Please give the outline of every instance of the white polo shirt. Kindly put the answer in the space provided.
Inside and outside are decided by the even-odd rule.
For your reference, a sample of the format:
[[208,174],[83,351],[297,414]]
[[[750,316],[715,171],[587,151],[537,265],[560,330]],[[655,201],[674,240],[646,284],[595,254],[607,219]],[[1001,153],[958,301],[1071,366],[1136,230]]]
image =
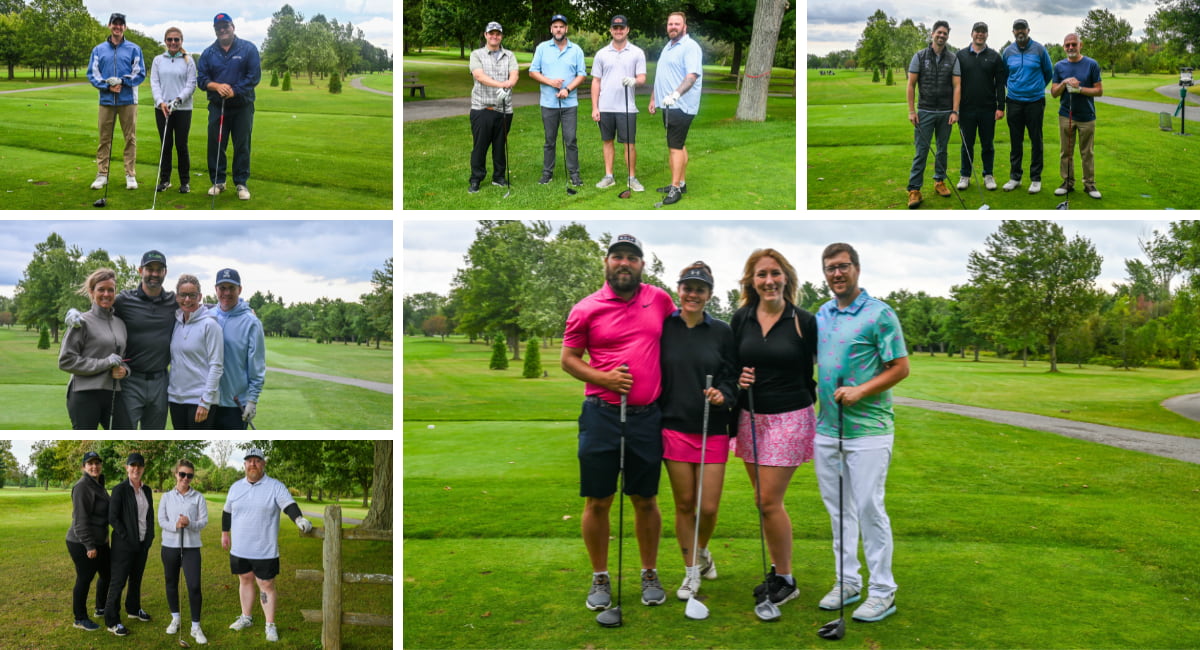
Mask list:
[[231,514],[231,555],[245,559],[259,560],[279,558],[278,543],[279,516],[282,510],[295,502],[282,482],[265,475],[256,483],[249,482],[245,477],[231,485],[223,511]]

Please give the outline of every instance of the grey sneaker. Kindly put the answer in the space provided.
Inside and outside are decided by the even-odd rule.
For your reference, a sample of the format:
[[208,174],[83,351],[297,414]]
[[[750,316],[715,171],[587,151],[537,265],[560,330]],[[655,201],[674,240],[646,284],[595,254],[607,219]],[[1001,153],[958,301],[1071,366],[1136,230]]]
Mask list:
[[605,175],[600,181],[596,183],[595,187],[601,189],[611,187],[615,185],[615,181],[614,176],[610,175]]
[[699,555],[699,573],[706,579],[712,580],[717,578],[717,572],[711,552],[707,549],[701,549]]
[[1042,185],[1040,181],[1032,181],[1029,187],[1028,192],[1030,194],[1035,194],[1040,192],[1042,188]]
[[855,610],[852,616],[853,620],[864,622],[874,622],[882,620],[896,611],[894,594],[887,597],[881,597],[873,596],[869,597],[865,603]]
[[985,175],[983,179],[985,188],[990,191],[997,189],[997,185],[995,181],[994,176],[989,174],[990,175]]
[[225,190],[225,183],[219,183],[214,185],[208,190],[208,194],[211,196],[219,194]]
[[844,604],[852,604],[861,600],[860,589],[851,585],[840,583],[835,583],[832,589],[823,597],[819,603],[819,607],[824,610],[837,610]]
[[98,174],[93,182],[90,187],[92,190],[101,189],[107,184],[108,180],[107,175],[103,174]]
[[249,200],[252,196],[245,185],[236,185],[237,195],[240,200]]
[[651,569],[642,571],[642,603],[649,606],[663,604],[666,599],[666,594],[659,579],[655,570]]
[[611,605],[611,584],[609,576],[605,575],[600,575],[595,577],[587,598],[586,603],[587,608],[594,611],[608,609]]
[[629,177],[628,182],[629,188],[636,192],[642,192],[645,190],[644,186],[640,183],[636,177]]

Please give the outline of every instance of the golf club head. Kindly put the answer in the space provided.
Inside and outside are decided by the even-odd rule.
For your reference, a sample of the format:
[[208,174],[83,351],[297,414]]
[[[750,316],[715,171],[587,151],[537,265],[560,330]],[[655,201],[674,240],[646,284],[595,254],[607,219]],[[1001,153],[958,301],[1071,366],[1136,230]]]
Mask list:
[[779,621],[782,615],[777,605],[768,598],[755,606],[754,611],[760,620],[767,622]]
[[569,187],[565,190],[567,194],[572,196],[576,195],[578,191],[573,188]]
[[631,198],[632,194],[632,189],[627,189],[623,191],[617,196],[622,199],[626,199]]
[[990,210],[990,206],[988,204],[984,204],[978,209],[981,210]]
[[686,618],[694,620],[703,620],[708,618],[709,614],[709,609],[693,595],[688,599],[685,609],[685,614]]
[[96,200],[93,204],[94,207],[105,207],[107,203],[106,198],[103,198]]
[[604,627],[620,627],[622,624],[622,619],[621,608],[618,606],[606,610],[597,615],[596,619],[597,623]]
[[829,640],[839,640],[843,638],[845,633],[845,625],[844,618],[840,618],[824,625],[819,629],[817,633],[821,638]]
[[186,641],[179,637],[178,642],[180,647],[185,648],[189,648],[190,644]]

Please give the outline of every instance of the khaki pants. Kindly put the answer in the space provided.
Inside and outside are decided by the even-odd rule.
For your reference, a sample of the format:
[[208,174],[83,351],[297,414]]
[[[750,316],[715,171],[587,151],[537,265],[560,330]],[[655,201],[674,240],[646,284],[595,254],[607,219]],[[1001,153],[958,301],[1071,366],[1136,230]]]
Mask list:
[[1074,157],[1075,135],[1078,134],[1080,155],[1082,162],[1083,179],[1085,188],[1095,187],[1093,145],[1096,121],[1081,122],[1069,120],[1067,117],[1059,116],[1060,150],[1060,174],[1063,179],[1063,183],[1069,190],[1075,186],[1074,165]]
[[125,176],[136,176],[135,164],[136,154],[136,120],[137,104],[131,104],[122,106],[99,106],[99,116],[98,121],[100,138],[96,159],[98,174],[108,176],[112,142],[115,123],[119,118],[125,143],[123,157]]

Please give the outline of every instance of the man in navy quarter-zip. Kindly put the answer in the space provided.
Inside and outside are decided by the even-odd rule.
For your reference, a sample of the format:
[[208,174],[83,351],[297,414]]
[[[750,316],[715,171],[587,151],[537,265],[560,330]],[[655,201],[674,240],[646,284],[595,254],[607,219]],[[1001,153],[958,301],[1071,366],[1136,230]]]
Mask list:
[[198,63],[198,88],[207,91],[209,116],[208,131],[208,163],[211,184],[209,195],[217,195],[225,190],[228,158],[223,154],[230,139],[233,144],[233,180],[240,200],[250,200],[247,184],[250,174],[251,137],[254,117],[255,88],[261,80],[261,65],[259,51],[252,42],[236,38],[232,18],[225,12],[215,15],[213,22],[217,40],[204,51]]

